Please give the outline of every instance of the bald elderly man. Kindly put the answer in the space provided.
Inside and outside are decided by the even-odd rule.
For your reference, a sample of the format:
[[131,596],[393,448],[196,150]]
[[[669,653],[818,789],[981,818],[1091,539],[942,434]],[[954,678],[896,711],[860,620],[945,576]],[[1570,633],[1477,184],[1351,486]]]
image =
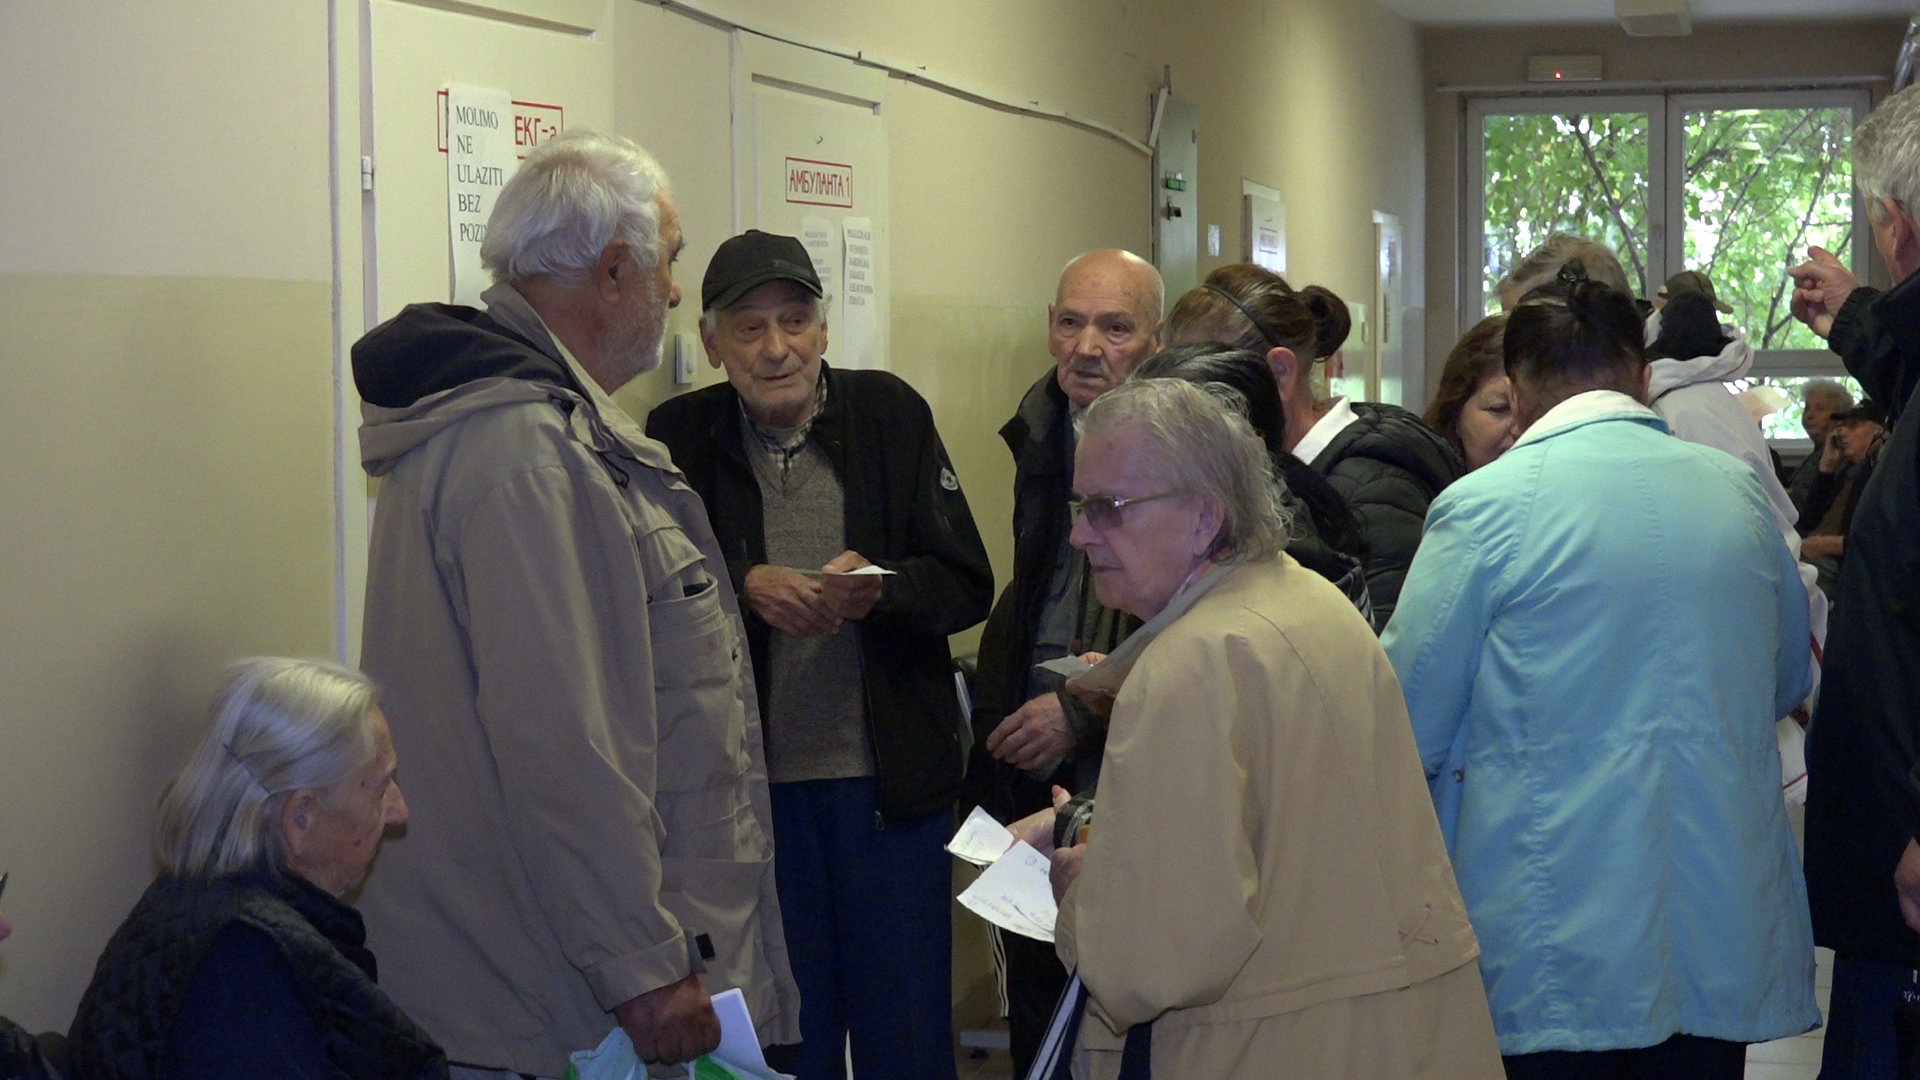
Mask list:
[[[1061,687],[1061,678],[1035,669],[1038,663],[1090,651],[1107,653],[1139,625],[1130,615],[1100,607],[1084,555],[1069,545],[1072,465],[1080,416],[1097,397],[1121,383],[1138,363],[1158,350],[1165,291],[1159,273],[1149,262],[1121,249],[1103,249],[1083,254],[1065,266],[1049,316],[1049,348],[1056,365],[1026,392],[1014,416],[999,431],[1015,458],[1014,571],[987,622],[980,646],[973,719],[976,745],[969,775],[975,798],[1003,821],[1011,821],[1049,805],[1049,786],[1056,782],[1076,792],[1091,787],[1105,747],[1105,718],[1091,714]],[[1049,944],[1006,935],[1011,1046],[1017,1075],[1025,1074],[1066,977]]]

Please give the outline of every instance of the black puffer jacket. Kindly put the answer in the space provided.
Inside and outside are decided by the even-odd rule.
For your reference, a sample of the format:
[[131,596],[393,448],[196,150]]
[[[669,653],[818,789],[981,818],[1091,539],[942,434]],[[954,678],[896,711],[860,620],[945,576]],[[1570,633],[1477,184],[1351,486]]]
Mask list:
[[146,1080],[167,1075],[170,1037],[192,977],[224,928],[238,924],[267,935],[285,958],[295,975],[300,1002],[319,1029],[333,1076],[345,1080],[445,1080],[449,1072],[443,1051],[375,985],[375,964],[357,911],[298,877],[263,871],[203,879],[160,878],[148,889],[104,950],[69,1035],[71,1075],[92,1080]]
[[1384,628],[1391,617],[1408,568],[1419,545],[1428,506],[1436,495],[1466,471],[1460,457],[1449,444],[1414,414],[1391,404],[1352,402],[1356,419],[1310,462],[1347,502],[1359,520],[1368,544],[1367,579],[1377,627]]

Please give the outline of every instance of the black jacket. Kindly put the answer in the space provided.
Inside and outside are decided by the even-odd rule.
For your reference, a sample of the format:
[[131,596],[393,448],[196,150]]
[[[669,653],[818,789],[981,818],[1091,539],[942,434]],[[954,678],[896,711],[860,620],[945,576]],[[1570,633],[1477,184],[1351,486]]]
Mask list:
[[365,948],[365,928],[354,909],[298,877],[262,871],[205,879],[161,878],[151,885],[104,950],[69,1034],[72,1075],[90,1080],[143,1080],[167,1075],[171,1036],[191,979],[223,930],[238,924],[265,935],[285,958],[297,981],[295,1002],[261,1002],[263,1009],[283,1005],[305,1010],[321,1033],[329,1075],[347,1080],[444,1080],[449,1071],[442,1050],[377,987],[373,954]]
[[[925,401],[899,377],[881,371],[826,370],[831,390],[808,436],[825,450],[844,489],[845,547],[894,572],[861,632],[867,705],[883,816],[890,821],[922,816],[950,806],[961,782],[960,713],[947,637],[982,621],[993,596],[991,565]],[[766,716],[772,629],[744,603],[746,573],[767,560],[760,490],[742,440],[740,399],[730,384],[721,384],[665,401],[647,417],[647,434],[663,443],[704,502],[744,611],[762,712]]]
[[1808,737],[1809,797],[1805,824],[1806,870],[1816,939],[1820,944],[1861,957],[1920,969],[1920,936],[1904,926],[1891,877],[1908,841],[1920,837],[1920,418],[1911,402],[1920,373],[1920,274],[1884,294],[1865,288],[1856,290],[1836,318],[1829,341],[1870,398],[1888,404],[1892,432],[1854,505],[1827,641],[1821,695]]
[[[986,738],[1003,719],[1026,703],[1040,610],[1060,544],[1072,524],[1067,501],[1071,493],[1072,465],[1069,455],[1069,402],[1051,369],[1028,389],[1014,415],[998,432],[1014,457],[1013,575],[993,607],[979,645],[973,704],[974,748],[968,770],[968,797],[1005,822],[1050,805],[1050,780],[1037,780],[986,753]],[[1133,616],[1094,605],[1084,622],[1080,651],[1109,652],[1141,624]],[[1081,740],[1073,755],[1096,765],[1104,747],[1105,721],[1083,709],[1073,695],[1059,694]]]
[[1367,577],[1377,627],[1384,628],[1391,617],[1408,568],[1419,545],[1428,506],[1436,495],[1466,471],[1460,457],[1443,438],[1412,413],[1391,404],[1352,402],[1357,420],[1345,429],[1310,463],[1346,500],[1359,520],[1368,544]]

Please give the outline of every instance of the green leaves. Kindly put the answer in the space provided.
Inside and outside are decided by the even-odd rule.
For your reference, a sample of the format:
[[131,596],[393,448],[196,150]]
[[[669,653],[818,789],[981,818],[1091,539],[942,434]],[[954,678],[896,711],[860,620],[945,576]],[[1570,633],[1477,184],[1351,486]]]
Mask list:
[[[1708,272],[1720,297],[1736,309],[1729,319],[1745,328],[1757,348],[1822,348],[1822,343],[1790,316],[1787,270],[1813,244],[1844,252],[1852,240],[1851,113],[1843,107],[1700,110],[1683,116],[1682,201],[1675,225],[1683,231],[1685,268]],[[1571,232],[1610,244],[1641,295],[1651,295],[1662,283],[1647,281],[1648,206],[1649,174],[1650,115],[1643,113],[1569,113],[1486,116],[1483,275],[1489,311],[1498,309],[1493,288],[1510,267],[1555,231]]]

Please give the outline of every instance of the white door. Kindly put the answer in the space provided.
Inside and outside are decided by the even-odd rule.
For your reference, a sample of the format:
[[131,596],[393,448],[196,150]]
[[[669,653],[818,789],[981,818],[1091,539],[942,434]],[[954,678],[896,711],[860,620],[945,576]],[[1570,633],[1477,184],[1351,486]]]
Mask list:
[[842,367],[887,367],[890,294],[887,145],[883,114],[887,74],[845,60],[736,31],[734,63],[735,100],[734,133],[736,231],[752,228],[804,239],[833,301],[829,313],[829,362]]
[[519,154],[568,127],[585,126],[610,132],[613,117],[611,45],[595,37],[606,3],[469,2],[454,10],[397,0],[368,0],[371,66],[368,75],[373,157],[372,242],[365,254],[376,308],[367,313],[370,326],[391,317],[408,303],[449,300],[451,259],[445,123],[446,89],[455,84],[505,92],[511,102]]

